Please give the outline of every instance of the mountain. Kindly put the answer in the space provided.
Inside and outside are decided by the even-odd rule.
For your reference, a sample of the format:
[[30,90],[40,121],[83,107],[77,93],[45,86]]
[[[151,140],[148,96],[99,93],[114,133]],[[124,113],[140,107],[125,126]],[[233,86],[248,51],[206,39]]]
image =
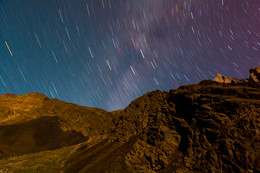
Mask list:
[[12,155],[17,155],[60,148],[85,141],[99,138],[105,138],[114,127],[113,126],[112,118],[111,114],[101,109],[95,108],[89,108],[68,103],[63,102],[56,99],[50,99],[43,94],[35,93],[28,93],[30,94],[22,95],[6,94],[0,96],[0,159]]
[[129,106],[122,110],[109,112],[96,108],[89,108],[63,102],[56,99],[50,99],[42,94],[32,93],[25,95],[18,95],[8,94],[0,96],[0,151],[1,155],[0,166],[0,172],[26,172],[30,171],[47,172],[151,172],[260,172],[260,80],[260,66],[250,70],[250,79],[233,79],[218,75],[218,79],[201,81],[201,83],[183,86],[168,92],[154,91],[146,94],[131,102]]

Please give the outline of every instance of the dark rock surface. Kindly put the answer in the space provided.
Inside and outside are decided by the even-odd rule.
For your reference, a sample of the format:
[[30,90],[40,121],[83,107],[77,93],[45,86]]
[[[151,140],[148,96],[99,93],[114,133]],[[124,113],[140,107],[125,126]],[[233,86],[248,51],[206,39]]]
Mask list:
[[[168,92],[155,91],[147,93],[133,101],[127,108],[109,113],[103,110],[83,107],[47,98],[43,95],[31,94],[27,96],[5,95],[0,97],[0,112],[0,149],[2,153],[8,142],[12,141],[15,147],[19,149],[22,139],[24,134],[35,134],[39,132],[44,135],[29,135],[29,137],[34,136],[33,144],[37,143],[42,145],[32,145],[30,152],[43,151],[49,149],[54,149],[79,143],[78,145],[61,150],[70,152],[57,170],[67,172],[160,172],[260,172],[260,103],[259,68],[250,69],[250,79],[235,79],[229,78],[231,82],[206,80],[196,84],[183,86]],[[11,156],[9,160],[0,161],[0,173],[2,167],[9,170],[13,169],[14,160]],[[43,133],[40,129],[49,127],[49,123],[56,125]],[[47,162],[46,166],[42,170],[51,169],[51,165]],[[34,123],[41,121],[45,123],[37,127]],[[45,158],[50,152],[40,154]],[[19,134],[20,138],[15,139],[14,134]],[[9,147],[7,151],[12,151],[13,147]],[[63,154],[56,157],[65,157]]]
[[225,84],[209,81],[204,81],[199,84],[184,86],[169,92],[163,92],[157,91],[149,93],[134,101],[120,115],[116,126],[118,130],[115,134],[117,140],[122,141],[127,141],[129,137],[136,135],[140,136],[130,152],[126,155],[125,160],[127,164],[135,170],[143,172],[173,171],[186,172],[241,172],[260,171],[259,159],[260,143],[259,133],[260,105],[260,89],[251,87],[247,84],[243,85],[237,85]]
[[[175,90],[168,92],[155,91],[148,93],[132,102],[125,110],[117,114],[118,119],[115,121],[116,129],[115,133],[112,139],[123,143],[133,136],[139,136],[132,149],[125,157],[125,161],[128,166],[139,172],[226,172],[260,172],[260,138],[259,134],[260,130],[260,88],[256,80],[250,82],[246,79],[242,80],[230,79],[231,82],[202,81],[198,84],[183,86]],[[250,70],[250,76],[259,74],[256,69]]]
[[31,153],[48,150],[52,150],[68,146],[82,142],[87,140],[89,138],[84,136],[80,133],[73,130],[71,131],[63,131],[60,125],[58,117],[50,116],[45,116],[47,117],[42,117],[23,123],[11,125],[0,126],[0,159],[14,154],[18,155],[22,154]]

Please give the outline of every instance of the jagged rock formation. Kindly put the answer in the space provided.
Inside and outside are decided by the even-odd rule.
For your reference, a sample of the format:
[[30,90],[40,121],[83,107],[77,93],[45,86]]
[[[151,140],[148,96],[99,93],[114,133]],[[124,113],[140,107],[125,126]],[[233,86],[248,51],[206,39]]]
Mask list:
[[[115,128],[110,138],[110,142],[104,143],[99,146],[105,148],[103,152],[108,151],[115,154],[119,151],[123,151],[121,156],[116,157],[118,160],[113,157],[114,163],[110,159],[112,156],[107,157],[100,162],[93,162],[102,150],[86,150],[81,153],[77,153],[72,159],[67,162],[68,173],[76,167],[86,172],[99,172],[98,166],[102,165],[103,170],[114,170],[110,172],[122,172],[122,168],[117,163],[125,163],[129,169],[123,172],[235,172],[255,172],[260,171],[259,156],[260,147],[259,143],[260,93],[260,88],[246,80],[239,80],[239,82],[223,83],[212,81],[203,81],[198,84],[183,86],[178,89],[167,92],[156,91],[148,93],[132,102],[125,110],[121,110],[117,112],[113,112],[114,116]],[[84,160],[91,161],[84,164],[79,165]],[[109,167],[105,166],[108,162],[113,166]],[[92,155],[84,156],[89,152],[93,152]],[[81,157],[82,161],[79,162],[75,159]],[[125,148],[126,145],[128,149],[120,150],[120,148]]]
[[121,115],[116,128],[121,129],[115,134],[116,139],[126,141],[132,136],[136,135],[138,138],[130,152],[126,155],[125,160],[127,164],[135,170],[141,170],[141,172],[155,172],[159,171],[174,172],[211,172],[247,172],[260,170],[259,159],[260,144],[259,138],[260,98],[260,89],[247,86],[222,84],[210,81],[204,81],[199,84],[184,86],[176,90],[172,90],[168,93],[158,91],[149,93],[134,101]]
[[[39,104],[24,103],[28,97],[11,95],[5,96],[5,109],[0,109],[0,150],[2,139],[10,134],[6,129],[12,130],[12,124],[17,124],[13,127],[18,129],[35,121],[40,121],[47,117],[57,124],[58,129],[53,129],[60,138],[61,143],[55,142],[59,149],[65,141],[67,147],[52,151],[61,154],[55,157],[64,159],[53,166],[49,166],[49,170],[69,172],[170,172],[260,172],[260,99],[259,74],[259,68],[250,70],[250,78],[237,81],[230,78],[231,82],[215,81],[206,80],[196,84],[183,86],[168,92],[154,91],[146,94],[136,99],[126,109],[108,113],[102,110],[90,110],[93,112],[97,111],[94,118],[88,114],[89,109],[47,98],[43,96],[38,100]],[[0,173],[2,167],[15,170],[13,164],[13,156],[0,160]],[[37,156],[50,159],[50,152],[45,147]],[[51,165],[49,159],[44,166],[38,166],[37,170],[47,170],[48,165]],[[30,155],[21,156],[17,159],[20,160],[35,157]],[[23,169],[27,165],[23,162],[16,170]],[[18,97],[25,97],[21,100],[13,102]],[[17,118],[22,114],[27,118]],[[51,140],[56,140],[53,136],[49,136]],[[71,144],[82,142],[76,146]],[[101,135],[100,140],[94,140]],[[47,111],[41,112],[41,108]],[[16,119],[11,117],[17,115]],[[77,116],[72,113],[77,112]],[[70,129],[66,131],[60,129]],[[46,146],[50,146],[47,141]]]
[[231,83],[232,82],[232,78],[228,77],[225,76],[218,73],[217,76],[212,80],[214,81],[222,83]]
[[217,75],[213,80],[213,81],[221,83],[239,84],[240,82],[240,84],[247,83],[248,81],[248,79],[240,79],[227,77],[218,73]]
[[250,80],[249,78],[250,82],[255,83],[259,83],[260,81],[260,67],[257,67],[250,69]]

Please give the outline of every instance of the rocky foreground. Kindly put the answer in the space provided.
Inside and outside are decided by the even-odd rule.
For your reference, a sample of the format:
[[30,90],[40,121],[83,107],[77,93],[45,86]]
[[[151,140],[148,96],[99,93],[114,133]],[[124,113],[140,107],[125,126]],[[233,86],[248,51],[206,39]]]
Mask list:
[[208,80],[196,84],[183,86],[168,92],[155,91],[146,94],[136,99],[125,109],[112,112],[108,112],[95,108],[89,108],[67,103],[54,99],[50,99],[42,94],[32,93],[25,95],[0,95],[0,172],[114,172],[239,172],[260,172],[260,66],[250,70],[250,79],[234,79],[219,75],[212,81]]

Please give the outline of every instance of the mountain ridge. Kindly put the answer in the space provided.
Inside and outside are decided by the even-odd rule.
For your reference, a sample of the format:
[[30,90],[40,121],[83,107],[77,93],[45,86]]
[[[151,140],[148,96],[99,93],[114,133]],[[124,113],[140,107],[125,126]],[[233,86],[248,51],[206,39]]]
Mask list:
[[[60,101],[56,99],[50,99],[41,94],[29,94],[27,99],[23,96],[17,96],[10,94],[0,97],[0,153],[1,158],[0,159],[0,171],[20,170],[30,169],[28,165],[33,164],[34,160],[25,161],[23,167],[12,166],[15,162],[11,160],[19,156],[20,160],[38,155],[42,158],[50,158],[49,152],[62,153],[56,157],[62,161],[51,167],[48,159],[41,161],[47,165],[36,164],[34,170],[43,170],[69,172],[192,172],[260,172],[259,158],[260,144],[260,96],[259,71],[260,67],[250,69],[250,79],[234,79],[221,76],[222,80],[206,80],[196,84],[182,86],[169,92],[156,90],[145,94],[131,102],[125,109],[111,112],[95,108],[89,108]],[[26,117],[23,119],[5,119],[9,117]],[[46,131],[41,129],[46,129],[45,124],[53,127]],[[9,145],[9,153],[3,153]],[[37,142],[26,141],[28,137]],[[20,138],[13,134],[21,133]],[[14,152],[18,148],[23,152]],[[29,147],[30,151],[23,151]],[[31,120],[28,116],[34,116]],[[64,153],[71,153],[65,156]],[[41,143],[43,148],[39,147]],[[25,134],[25,138],[21,137]]]

